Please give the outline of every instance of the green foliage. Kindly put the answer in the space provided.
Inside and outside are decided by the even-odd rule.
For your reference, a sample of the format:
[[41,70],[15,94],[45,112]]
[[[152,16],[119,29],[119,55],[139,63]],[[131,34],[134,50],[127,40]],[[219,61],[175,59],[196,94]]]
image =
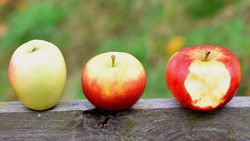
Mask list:
[[113,37],[114,38],[110,38],[105,41],[98,51],[98,53],[112,51],[117,51],[130,53],[134,55],[137,58],[143,63],[145,64],[147,59],[147,49],[145,45],[144,44],[143,40],[140,39],[142,38],[137,38],[137,40],[135,36],[135,38],[123,39],[121,39]]
[[56,27],[59,23],[61,21],[69,14],[69,10],[72,5],[73,2],[69,3],[69,6],[61,6],[52,1],[36,3],[35,4],[31,6],[20,12],[15,12],[9,17],[10,19],[10,23],[9,27],[5,36],[2,40],[0,46],[6,48],[16,47],[16,46],[28,41],[32,39],[40,39],[49,40],[53,34],[53,32],[56,32]]
[[166,60],[161,60],[155,67],[151,66],[148,66],[151,68],[147,70],[147,82],[146,89],[144,93],[143,98],[162,98],[171,97],[171,96],[166,86],[165,79],[165,78]]
[[216,45],[220,45],[225,47],[229,49],[233,52],[238,56],[245,56],[250,54],[250,51],[249,47],[250,45],[249,41],[250,35],[246,32],[247,30],[247,25],[242,19],[236,18],[234,18],[224,22],[200,28],[197,29],[190,33],[186,33],[187,39],[187,43],[186,41],[187,46],[192,45],[209,44]]
[[187,8],[186,10],[188,15],[193,18],[196,19],[207,18],[205,17],[214,16],[216,14],[223,8],[224,4],[224,0],[189,0],[185,1]]

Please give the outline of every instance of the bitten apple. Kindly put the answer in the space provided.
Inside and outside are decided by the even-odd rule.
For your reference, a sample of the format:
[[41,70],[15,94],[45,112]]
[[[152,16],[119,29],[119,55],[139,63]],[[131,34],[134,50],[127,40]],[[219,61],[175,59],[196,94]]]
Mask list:
[[127,53],[119,52],[108,52],[96,56],[91,59],[87,63],[84,67],[82,74],[82,87],[85,95],[88,100],[94,105],[104,110],[111,111],[118,111],[128,109],[139,99],[143,92],[145,88],[146,82],[146,75],[143,67],[141,63],[133,56]]
[[54,107],[60,100],[62,96],[66,79],[66,67],[65,62],[63,56],[58,48],[53,44],[46,41],[40,40],[32,40],[18,47],[12,56],[9,66],[8,74],[11,85],[14,91],[22,103],[26,106],[31,109],[38,110],[45,110]]
[[205,45],[203,46],[195,46],[182,49],[171,57],[166,67],[166,82],[169,89],[172,94],[182,106],[193,110],[206,111],[217,109],[223,106],[230,101],[235,94],[240,85],[241,75],[241,69],[240,64],[236,56],[227,49],[219,46],[213,46]]

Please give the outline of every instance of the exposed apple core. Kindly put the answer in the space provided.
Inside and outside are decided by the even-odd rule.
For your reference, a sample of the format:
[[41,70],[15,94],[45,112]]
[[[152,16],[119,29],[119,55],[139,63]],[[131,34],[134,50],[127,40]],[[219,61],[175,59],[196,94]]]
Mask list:
[[219,106],[218,105],[223,102],[222,98],[223,98],[229,88],[231,79],[230,73],[224,64],[220,62],[215,60],[205,61],[200,60],[196,60],[191,63],[191,64],[189,68],[189,73],[184,83],[186,89],[193,101],[193,105],[203,108],[210,106],[213,107]]

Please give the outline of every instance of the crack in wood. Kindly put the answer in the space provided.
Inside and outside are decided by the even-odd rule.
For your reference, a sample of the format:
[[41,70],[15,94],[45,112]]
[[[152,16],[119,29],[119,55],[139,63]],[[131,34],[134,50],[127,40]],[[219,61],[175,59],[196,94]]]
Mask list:
[[111,126],[110,123],[114,124],[113,122],[109,122],[111,121],[109,120],[114,118],[119,114],[116,112],[112,112],[104,111],[100,109],[96,108],[96,109],[85,111],[84,110],[83,115],[90,115],[90,118],[94,117],[96,124],[97,122],[98,127],[103,128],[109,128],[107,127]]

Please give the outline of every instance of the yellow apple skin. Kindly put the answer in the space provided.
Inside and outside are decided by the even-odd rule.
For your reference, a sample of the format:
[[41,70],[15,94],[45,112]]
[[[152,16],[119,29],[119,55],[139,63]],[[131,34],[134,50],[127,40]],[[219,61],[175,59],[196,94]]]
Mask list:
[[12,56],[9,66],[8,73],[10,83],[14,91],[22,103],[29,108],[35,110],[44,110],[49,109],[57,105],[60,100],[62,96],[66,80],[66,67],[65,62],[63,56],[58,48],[53,44],[46,41],[40,40],[32,40],[18,47]]

